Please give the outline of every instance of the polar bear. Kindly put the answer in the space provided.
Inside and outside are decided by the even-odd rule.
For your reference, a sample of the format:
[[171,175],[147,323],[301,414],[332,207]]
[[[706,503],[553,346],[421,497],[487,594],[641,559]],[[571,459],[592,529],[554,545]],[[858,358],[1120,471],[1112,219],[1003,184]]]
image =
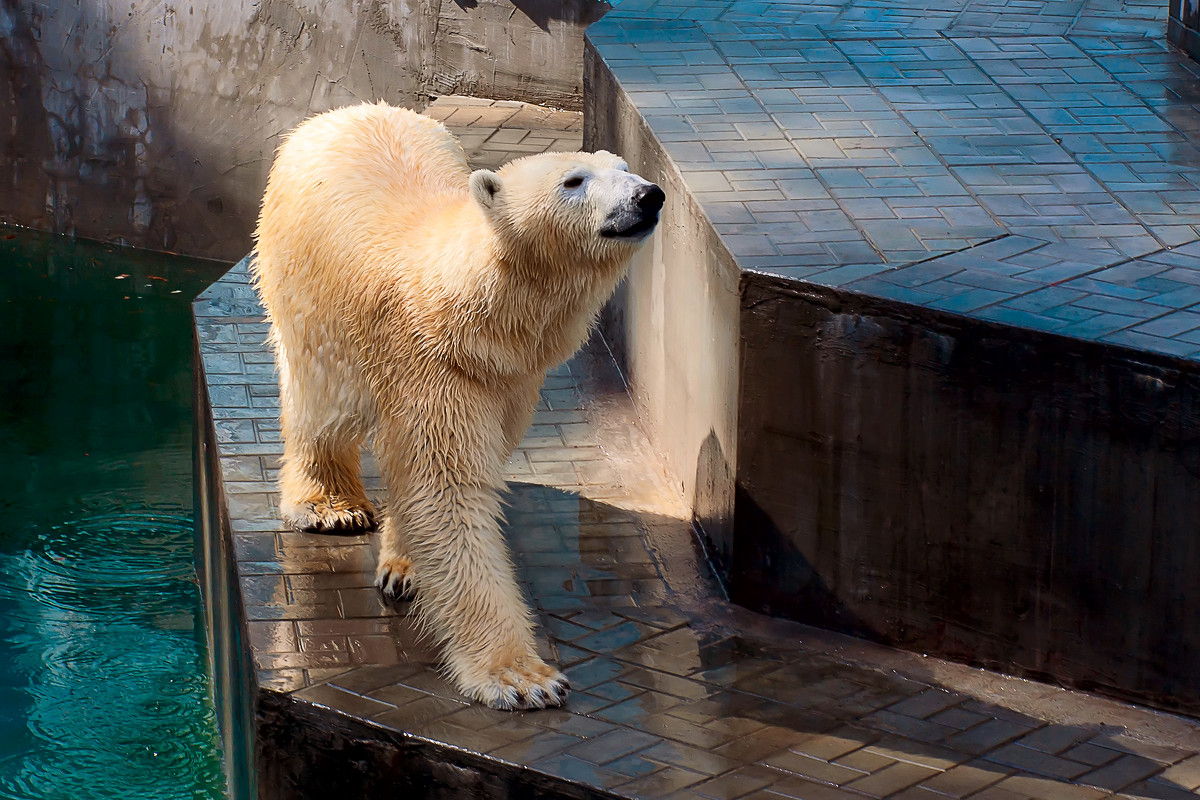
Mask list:
[[255,281],[268,312],[278,365],[285,450],[280,478],[281,514],[293,528],[310,531],[369,530],[375,519],[360,477],[360,447],[369,441],[379,460],[388,495],[380,526],[376,584],[389,598],[415,592],[418,617],[442,645],[446,672],[464,694],[497,709],[527,709],[562,705],[568,689],[566,678],[537,656],[530,612],[522,598],[499,524],[504,465],[530,423],[545,372],[576,352],[637,247],[654,231],[665,198],[661,188],[630,172],[621,158],[607,152],[544,154],[514,160],[497,171],[470,171],[457,141],[439,122],[380,102],[343,108],[310,118],[288,135],[273,163],[256,232]]

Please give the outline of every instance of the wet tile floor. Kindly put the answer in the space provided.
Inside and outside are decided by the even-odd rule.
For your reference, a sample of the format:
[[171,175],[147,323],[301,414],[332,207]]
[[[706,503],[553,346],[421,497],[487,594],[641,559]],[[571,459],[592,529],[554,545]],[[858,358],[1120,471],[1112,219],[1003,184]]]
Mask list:
[[1166,5],[1119,0],[888,0],[777,0],[625,0],[588,32],[598,54],[679,170],[741,267],[1012,325],[1193,359],[1200,354],[1200,169],[1200,83],[1197,65],[1165,42]]
[[[274,483],[280,450],[277,394],[265,323],[242,263],[196,301],[195,311],[259,687],[381,725],[622,797],[829,800],[857,798],[1016,800],[1020,798],[1180,798],[1200,795],[1200,726],[1186,720],[1086,695],[970,669],[751,614],[725,603],[694,546],[683,510],[640,434],[610,355],[595,337],[573,361],[548,376],[533,426],[511,461],[507,534],[524,586],[537,611],[544,653],[565,668],[574,688],[567,709],[511,714],[469,704],[437,674],[434,655],[412,626],[405,605],[387,606],[372,587],[374,559],[370,537],[319,536],[285,531],[279,523]],[[541,149],[578,147],[579,116],[486,101],[441,99],[432,113],[467,131],[468,152],[477,163]],[[367,456],[368,488],[379,486]],[[526,149],[502,151],[508,139]]]

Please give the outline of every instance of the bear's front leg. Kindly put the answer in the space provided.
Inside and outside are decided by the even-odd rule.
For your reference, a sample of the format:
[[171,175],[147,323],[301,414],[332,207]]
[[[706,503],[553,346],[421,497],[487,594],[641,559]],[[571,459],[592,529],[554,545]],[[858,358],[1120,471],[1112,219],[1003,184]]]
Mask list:
[[[375,587],[390,600],[413,600],[416,595],[415,571],[407,547],[403,524],[394,512],[385,515],[379,530],[379,551],[375,579]],[[392,497],[400,496],[401,492],[393,492]]]
[[383,457],[385,477],[392,486],[391,472],[397,473],[397,484],[409,479],[403,496],[391,495],[383,531],[403,529],[409,564],[403,571],[395,543],[381,537],[381,552],[376,584],[387,593],[399,591],[415,570],[417,617],[444,646],[444,660],[450,677],[463,694],[502,711],[561,706],[570,688],[565,676],[537,656],[530,610],[521,595],[512,563],[499,527],[500,504],[498,487],[469,474],[451,475],[446,465],[461,468],[472,459],[445,458],[447,454],[425,449],[435,456],[422,464],[388,467],[389,457]]

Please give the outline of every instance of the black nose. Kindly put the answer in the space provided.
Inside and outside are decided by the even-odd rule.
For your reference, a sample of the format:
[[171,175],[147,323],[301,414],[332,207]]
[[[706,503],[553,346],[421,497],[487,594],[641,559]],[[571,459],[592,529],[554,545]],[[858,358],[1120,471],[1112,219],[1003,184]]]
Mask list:
[[657,212],[661,209],[665,201],[665,194],[659,186],[651,184],[640,187],[635,194],[635,201],[642,210]]

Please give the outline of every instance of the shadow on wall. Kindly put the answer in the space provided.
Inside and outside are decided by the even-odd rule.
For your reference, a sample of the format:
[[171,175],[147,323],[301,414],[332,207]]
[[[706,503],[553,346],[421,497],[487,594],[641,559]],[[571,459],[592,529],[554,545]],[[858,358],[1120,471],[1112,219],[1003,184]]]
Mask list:
[[698,453],[693,505],[694,520],[708,555],[723,583],[728,586],[728,573],[733,557],[733,522],[734,510],[727,501],[728,487],[734,485],[735,478],[732,466],[725,455],[715,430],[710,429],[709,433],[703,441]]
[[[146,1],[89,0],[73,5],[0,0],[0,113],[15,121],[0,134],[0,221],[142,247],[233,260],[246,252],[277,137],[313,112],[371,98],[409,104],[415,103],[424,29],[420,26],[386,26],[377,14],[360,13],[354,4],[333,4],[319,15],[283,1],[244,5],[201,0],[185,10]],[[401,2],[394,13],[408,16]]]
[[42,81],[47,72],[30,20],[17,14],[16,0],[1,0],[0,6],[0,47],[0,109],[6,110],[12,124],[0,129],[0,150],[10,173],[3,189],[2,220],[18,222],[37,219],[52,201],[41,165],[54,161],[48,120],[42,102],[43,92]]
[[[512,0],[512,4],[529,18],[537,27],[546,32],[550,31],[552,22],[559,22],[567,24],[589,24],[601,18],[615,3],[598,0],[574,0],[574,2],[563,2],[559,0]],[[456,0],[457,3],[469,2],[474,5],[478,0]]]
[[[785,615],[797,608],[804,609],[806,623],[856,636],[873,642],[886,643],[886,637],[850,609],[827,583],[819,570],[791,540],[776,525],[767,512],[758,505],[743,486],[736,488],[738,523],[744,531],[754,531],[755,539],[752,545],[735,548],[728,562],[728,580],[732,588],[732,598],[768,615]],[[757,587],[752,592],[746,587]],[[750,593],[750,598],[739,596]]]

